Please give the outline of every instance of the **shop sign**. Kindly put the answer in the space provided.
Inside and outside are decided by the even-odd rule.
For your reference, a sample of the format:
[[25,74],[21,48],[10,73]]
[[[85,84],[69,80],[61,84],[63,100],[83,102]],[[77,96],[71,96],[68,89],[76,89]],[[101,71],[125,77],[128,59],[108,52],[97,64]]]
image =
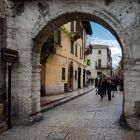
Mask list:
[[5,62],[7,62],[14,63],[18,61],[18,51],[6,48],[3,48],[1,51],[1,60]]

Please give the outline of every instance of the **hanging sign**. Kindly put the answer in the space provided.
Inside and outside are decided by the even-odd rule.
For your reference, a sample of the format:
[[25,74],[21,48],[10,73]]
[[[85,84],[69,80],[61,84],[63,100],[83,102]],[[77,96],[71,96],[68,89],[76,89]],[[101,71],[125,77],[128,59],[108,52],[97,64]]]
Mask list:
[[18,61],[18,51],[6,48],[2,48],[1,53],[1,57],[2,61],[7,62],[9,62],[14,63]]

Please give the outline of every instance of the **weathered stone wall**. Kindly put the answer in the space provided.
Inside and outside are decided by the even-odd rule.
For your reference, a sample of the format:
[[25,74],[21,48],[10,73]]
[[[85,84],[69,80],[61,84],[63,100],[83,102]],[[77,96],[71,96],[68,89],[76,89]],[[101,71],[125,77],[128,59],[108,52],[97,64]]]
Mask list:
[[[3,48],[7,47],[6,46],[6,19],[5,18],[1,18],[0,16],[0,49]],[[5,72],[6,74],[5,68],[6,68],[4,63],[1,61],[0,62],[0,88],[1,90],[5,90]]]
[[[140,66],[139,61],[140,55],[139,51],[140,37],[140,18],[139,14],[140,9],[140,5],[138,0],[125,0],[127,1],[117,0],[112,1],[106,0],[93,0],[95,1],[87,0],[59,0],[55,0],[45,1],[47,0],[34,1],[26,0],[26,2],[17,2],[11,3],[13,17],[10,12],[7,17],[7,47],[15,49],[19,51],[19,63],[12,66],[12,85],[13,107],[17,115],[17,119],[19,123],[24,123],[30,115],[40,111],[40,64],[39,62],[41,46],[45,41],[48,35],[55,29],[59,26],[65,23],[74,19],[94,20],[107,28],[115,35],[119,42],[122,48],[123,56],[124,60],[125,76],[125,86],[124,93],[125,99],[124,112],[130,126],[136,129],[139,129],[138,122],[136,118],[138,101],[140,101],[139,89],[140,81],[139,68]],[[133,63],[128,63],[130,59]]]
[[140,112],[140,85],[140,61],[135,59],[125,59],[124,62],[125,79],[124,86],[124,101],[125,99],[124,109],[125,117],[126,115],[128,125],[134,128],[135,129],[140,129],[140,118],[139,120]]
[[[4,120],[4,110],[6,110],[6,95],[7,97],[6,92],[6,78],[5,80],[6,74],[6,64],[0,61],[0,122]],[[5,18],[1,18],[0,16],[0,49],[6,47],[6,20]]]
[[[4,63],[0,60],[0,124],[4,121],[6,120],[6,98],[7,94],[6,89],[6,64]],[[5,48],[6,46],[7,30],[6,19],[5,15],[5,11],[4,7],[6,6],[4,4],[1,0],[0,5],[0,51],[1,53],[1,48]],[[2,6],[3,4],[3,8]]]
[[[6,129],[6,125],[5,122],[7,119],[7,104],[6,100],[7,96],[6,83],[6,65],[5,63],[1,61],[1,59],[0,60],[0,131]],[[1,49],[6,47],[7,43],[7,25],[6,21],[7,23],[6,14],[6,4],[5,2],[1,0],[0,3],[0,55],[1,53]],[[1,54],[0,57],[1,58]]]

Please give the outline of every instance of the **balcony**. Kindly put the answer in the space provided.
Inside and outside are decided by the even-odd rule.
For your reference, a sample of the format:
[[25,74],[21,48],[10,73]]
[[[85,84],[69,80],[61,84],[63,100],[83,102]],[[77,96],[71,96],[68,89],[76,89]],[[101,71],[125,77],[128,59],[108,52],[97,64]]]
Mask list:
[[84,53],[85,55],[89,55],[92,54],[92,45],[89,45],[88,48],[85,48],[85,52]]
[[73,32],[73,37],[72,35],[71,40],[75,41],[80,38],[82,38],[81,34],[78,32]]
[[110,70],[112,67],[108,65],[109,66],[105,66],[97,65],[94,67],[98,70]]

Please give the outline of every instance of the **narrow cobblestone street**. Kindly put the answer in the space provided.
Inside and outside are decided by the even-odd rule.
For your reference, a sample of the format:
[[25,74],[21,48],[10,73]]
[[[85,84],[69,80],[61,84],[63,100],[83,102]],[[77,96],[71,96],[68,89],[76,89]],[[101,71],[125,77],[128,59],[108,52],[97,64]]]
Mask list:
[[44,120],[33,125],[29,126],[17,126],[12,129],[5,132],[0,135],[0,140],[140,140],[138,139],[140,138],[136,137],[139,133],[132,130],[128,130],[123,128],[119,125],[119,118],[122,111],[122,92],[117,92],[115,93],[115,97],[110,101],[109,102],[106,95],[102,101],[100,98],[100,96],[95,94],[95,90],[92,90],[92,91],[78,98],[57,107],[49,111],[44,113]]

